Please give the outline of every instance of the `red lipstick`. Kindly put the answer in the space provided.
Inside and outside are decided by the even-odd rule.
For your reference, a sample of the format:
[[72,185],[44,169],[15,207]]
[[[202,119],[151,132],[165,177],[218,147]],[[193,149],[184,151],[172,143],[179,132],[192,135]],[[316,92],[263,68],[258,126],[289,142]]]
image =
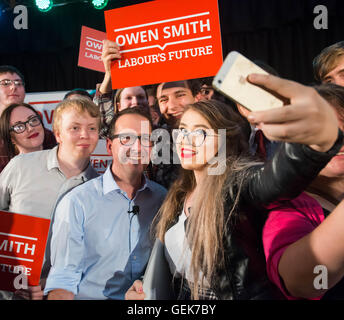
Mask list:
[[190,149],[188,149],[182,148],[181,151],[181,157],[184,158],[191,158],[195,156],[196,154],[196,152]]
[[28,139],[30,139],[38,137],[39,133],[37,132],[33,134],[29,136],[28,135]]

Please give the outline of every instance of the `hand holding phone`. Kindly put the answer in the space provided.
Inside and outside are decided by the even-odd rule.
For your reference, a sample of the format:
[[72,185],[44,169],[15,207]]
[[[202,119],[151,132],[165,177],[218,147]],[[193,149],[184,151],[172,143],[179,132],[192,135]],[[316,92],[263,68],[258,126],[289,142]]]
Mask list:
[[250,83],[247,79],[248,75],[253,73],[264,74],[268,74],[266,71],[256,65],[238,52],[232,51],[227,56],[221,68],[213,81],[213,87],[218,91],[251,111],[257,111],[283,107],[283,101],[269,92],[256,85]]

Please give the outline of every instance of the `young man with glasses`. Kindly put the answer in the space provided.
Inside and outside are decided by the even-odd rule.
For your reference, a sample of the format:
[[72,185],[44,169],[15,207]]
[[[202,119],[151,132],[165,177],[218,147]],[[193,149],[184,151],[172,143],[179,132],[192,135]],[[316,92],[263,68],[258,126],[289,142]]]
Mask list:
[[0,116],[4,109],[9,105],[15,103],[23,103],[25,96],[25,87],[24,78],[20,71],[12,66],[8,66],[4,65],[0,67]]
[[143,275],[149,258],[152,246],[152,240],[150,236],[150,226],[166,195],[166,190],[158,184],[144,177],[144,171],[148,164],[153,143],[149,140],[153,125],[149,114],[139,107],[124,109],[116,114],[110,126],[107,148],[108,152],[114,158],[112,163],[103,175],[76,188],[63,198],[56,209],[51,246],[52,256],[52,266],[46,284],[45,291],[49,299],[55,300],[78,299],[124,299],[124,295],[134,280]]

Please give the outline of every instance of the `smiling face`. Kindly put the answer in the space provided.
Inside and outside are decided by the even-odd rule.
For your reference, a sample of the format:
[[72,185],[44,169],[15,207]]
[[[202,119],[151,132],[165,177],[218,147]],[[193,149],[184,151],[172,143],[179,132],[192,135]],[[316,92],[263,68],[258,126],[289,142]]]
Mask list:
[[120,95],[120,99],[117,103],[118,112],[119,111],[124,110],[124,109],[138,106],[141,107],[148,107],[148,102],[146,94],[143,88],[139,86],[137,87],[130,87],[123,89],[123,90]]
[[159,106],[161,114],[165,117],[166,121],[173,127],[175,127],[180,119],[186,105],[196,102],[192,94],[191,90],[184,85],[183,87],[184,82],[180,82],[170,83],[163,83],[158,86],[157,91],[157,99]]
[[31,119],[33,124],[39,124],[33,127],[27,122],[25,131],[21,133],[11,132],[12,142],[17,148],[20,153],[27,153],[35,151],[42,150],[43,146],[44,136],[44,130],[40,119],[37,119],[37,114],[30,109],[23,106],[19,106],[14,109],[13,110],[10,117],[10,128],[18,124],[23,123]]
[[[25,90],[24,85],[16,85],[12,83],[10,85],[6,86],[0,84],[0,116],[2,112],[8,105],[15,103],[21,103],[24,101],[25,95]],[[0,82],[3,80],[17,80],[21,81],[19,74],[7,72],[5,73],[0,74]]]
[[[112,133],[111,139],[107,139],[107,148],[108,154],[112,155],[113,159],[112,170],[115,175],[120,176],[124,175],[128,176],[137,175],[141,176],[144,171],[147,167],[150,160],[151,146],[147,145],[152,129],[148,120],[143,116],[134,113],[132,114],[125,114],[120,116],[115,123],[115,127]],[[135,138],[139,136],[142,138]]]
[[91,116],[87,111],[80,112],[72,108],[67,108],[61,115],[61,119],[58,126],[55,131],[56,140],[59,144],[59,152],[60,152],[69,156],[76,160],[88,158],[95,148],[98,141],[98,133],[99,119]]
[[218,151],[218,140],[217,135],[207,120],[198,112],[190,108],[183,115],[180,121],[179,128],[181,132],[175,140],[176,144],[177,153],[183,168],[189,170],[202,170],[208,165],[210,160],[214,158]]

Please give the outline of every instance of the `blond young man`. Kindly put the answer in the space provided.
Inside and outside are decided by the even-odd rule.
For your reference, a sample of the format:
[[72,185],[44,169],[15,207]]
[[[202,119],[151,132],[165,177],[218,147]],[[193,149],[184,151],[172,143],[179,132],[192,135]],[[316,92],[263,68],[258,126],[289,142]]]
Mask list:
[[[96,171],[90,166],[90,155],[97,146],[100,120],[99,109],[92,102],[85,99],[77,99],[75,100],[67,100],[60,103],[54,113],[53,128],[58,144],[55,148],[16,156],[9,163],[2,172],[0,176],[0,210],[6,210],[11,212],[52,219],[55,206],[66,193],[76,186],[97,176]],[[31,287],[27,290],[20,290],[19,295],[27,299],[40,299],[44,296],[41,286]]]
[[344,41],[341,41],[323,49],[319,55],[313,60],[313,66],[314,76],[317,81],[324,83],[334,83],[341,86],[344,86]]

